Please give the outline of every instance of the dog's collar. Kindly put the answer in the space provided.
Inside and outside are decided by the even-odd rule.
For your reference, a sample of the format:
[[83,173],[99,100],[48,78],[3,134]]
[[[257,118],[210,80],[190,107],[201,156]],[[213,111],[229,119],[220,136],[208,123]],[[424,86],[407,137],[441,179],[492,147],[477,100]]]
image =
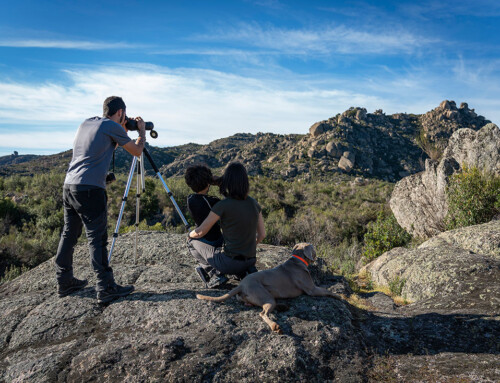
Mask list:
[[302,261],[306,266],[307,267],[309,265],[307,261],[304,259],[294,254],[292,254],[292,257],[294,257]]

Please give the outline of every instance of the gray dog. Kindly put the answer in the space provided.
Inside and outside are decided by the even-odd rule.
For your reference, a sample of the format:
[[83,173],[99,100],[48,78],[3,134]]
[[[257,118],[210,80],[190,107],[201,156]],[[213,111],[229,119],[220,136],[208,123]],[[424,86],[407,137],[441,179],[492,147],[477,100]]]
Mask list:
[[307,243],[300,243],[294,246],[291,258],[284,263],[272,269],[262,271],[248,275],[241,281],[240,285],[223,296],[217,297],[213,297],[196,294],[197,298],[217,302],[222,302],[230,298],[235,295],[242,301],[249,304],[262,307],[263,311],[259,314],[270,327],[273,332],[282,333],[278,324],[270,319],[268,315],[276,308],[276,302],[275,298],[293,298],[305,294],[312,296],[328,296],[341,300],[340,296],[324,288],[315,285],[309,272],[308,268],[309,262],[314,262],[316,259],[316,253],[313,246]]

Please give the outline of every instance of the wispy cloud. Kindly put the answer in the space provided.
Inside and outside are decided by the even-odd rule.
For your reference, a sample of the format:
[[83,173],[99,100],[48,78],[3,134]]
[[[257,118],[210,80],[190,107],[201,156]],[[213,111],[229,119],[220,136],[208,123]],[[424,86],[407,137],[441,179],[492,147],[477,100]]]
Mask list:
[[[140,115],[147,120],[153,121],[159,132],[159,139],[151,141],[153,145],[166,146],[193,142],[204,143],[239,132],[306,133],[312,123],[326,118],[353,105],[366,105],[374,108],[381,103],[377,98],[347,90],[333,89],[316,89],[313,84],[298,81],[293,87],[289,81],[250,78],[213,71],[196,69],[172,70],[147,65],[131,67],[120,66],[82,71],[67,71],[70,81],[68,85],[46,83],[42,84],[22,84],[0,83],[0,142],[8,142],[13,148],[54,147],[54,141],[42,138],[46,136],[54,137],[54,129],[58,138],[57,145],[62,151],[71,147],[74,133],[83,119],[102,113],[102,101],[108,96],[114,94],[122,96],[127,104],[127,113],[131,116]],[[30,131],[25,135],[12,134],[12,126],[28,126]]]
[[[499,106],[497,102],[483,102],[488,99],[497,100],[498,89],[486,89],[482,82],[450,85],[455,74],[430,73],[424,68],[413,68],[407,73],[386,71],[373,78],[350,78],[314,76],[304,77],[288,73],[278,73],[265,77],[248,77],[211,70],[193,69],[172,69],[150,65],[128,64],[65,71],[68,81],[64,83],[25,84],[0,82],[0,142],[10,144],[6,155],[14,150],[24,153],[30,149],[62,151],[71,148],[76,129],[84,119],[102,113],[102,102],[107,96],[118,95],[124,98],[129,116],[140,116],[155,123],[160,138],[148,140],[155,146],[170,146],[189,142],[206,143],[238,132],[305,133],[314,122],[326,119],[353,106],[365,107],[370,112],[381,108],[388,114],[398,112],[423,113],[435,107],[444,99],[453,99],[458,102],[466,101],[481,114],[495,122],[500,122]],[[496,82],[497,76],[488,78],[483,81]],[[436,89],[437,82],[443,85]]]
[[473,2],[466,0],[455,0],[451,5],[450,3],[436,0],[428,0],[416,3],[399,5],[400,10],[404,13],[414,18],[430,20],[431,19],[447,19],[459,16],[471,16],[483,18],[500,17],[500,3],[496,0],[477,0]]
[[283,4],[278,0],[245,0],[245,1],[265,8],[274,9],[281,9],[283,8]]
[[409,53],[418,48],[438,42],[440,40],[414,34],[401,28],[374,30],[365,30],[350,28],[344,25],[324,26],[313,29],[288,29],[272,27],[265,28],[258,24],[240,24],[238,28],[219,30],[212,34],[195,36],[196,40],[219,42],[236,42],[255,47],[275,50],[287,54],[308,54],[312,53],[327,54],[339,53],[344,54],[376,54]]
[[0,47],[29,48],[46,48],[65,49],[88,50],[96,50],[134,48],[141,47],[137,45],[120,42],[98,42],[88,41],[66,40],[51,40],[29,39],[0,39]]

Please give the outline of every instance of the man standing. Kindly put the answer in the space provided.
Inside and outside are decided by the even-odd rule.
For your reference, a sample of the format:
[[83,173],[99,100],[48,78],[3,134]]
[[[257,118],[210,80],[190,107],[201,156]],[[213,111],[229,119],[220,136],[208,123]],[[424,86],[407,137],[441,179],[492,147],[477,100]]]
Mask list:
[[121,286],[115,283],[112,269],[108,264],[107,243],[107,208],[106,177],[114,149],[119,145],[134,156],[140,156],[145,146],[145,123],[140,116],[136,118],[139,131],[139,138],[134,142],[128,137],[126,127],[126,105],[120,97],[112,96],[105,100],[103,106],[103,117],[95,117],[85,120],[80,126],[75,138],[73,148],[73,156],[66,175],[63,190],[64,226],[55,260],[59,297],[63,297],[86,286],[88,280],[79,280],[73,276],[73,256],[74,248],[82,231],[82,226],[85,226],[92,266],[97,276],[97,298],[99,303],[105,303],[129,294],[134,290],[134,286]]

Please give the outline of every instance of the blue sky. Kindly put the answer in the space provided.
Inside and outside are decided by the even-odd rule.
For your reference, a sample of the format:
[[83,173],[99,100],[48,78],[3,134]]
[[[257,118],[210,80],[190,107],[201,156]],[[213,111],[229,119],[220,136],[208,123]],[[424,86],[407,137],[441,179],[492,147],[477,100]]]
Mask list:
[[0,155],[10,154],[15,150],[22,154],[48,154],[70,149],[78,126],[84,119],[102,113],[102,101],[111,94],[124,97],[129,117],[139,115],[157,126],[159,139],[148,139],[153,146],[170,146],[191,142],[204,143],[239,132],[307,133],[309,126],[354,106],[366,107],[369,112],[381,108],[387,113],[423,113],[434,108],[444,99],[466,102],[480,114],[498,124],[500,120],[500,3],[495,0],[457,1],[300,1],[260,0],[134,1],[0,0]]

